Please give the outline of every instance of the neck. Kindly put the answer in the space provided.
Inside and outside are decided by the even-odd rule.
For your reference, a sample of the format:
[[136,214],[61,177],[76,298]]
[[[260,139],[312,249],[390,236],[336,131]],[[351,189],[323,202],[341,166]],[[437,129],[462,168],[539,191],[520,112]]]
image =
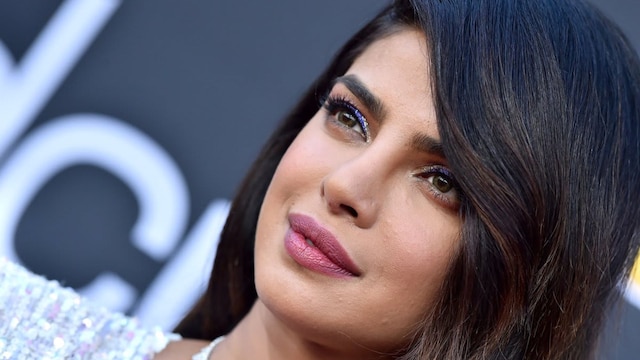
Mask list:
[[257,300],[250,311],[217,348],[212,355],[211,360],[250,359],[262,360],[279,359],[297,359],[304,360],[329,359],[351,359],[356,358],[360,359],[373,358],[377,360],[386,358],[378,353],[368,353],[342,351],[330,348],[304,338],[297,332],[289,328],[273,315],[260,300]]

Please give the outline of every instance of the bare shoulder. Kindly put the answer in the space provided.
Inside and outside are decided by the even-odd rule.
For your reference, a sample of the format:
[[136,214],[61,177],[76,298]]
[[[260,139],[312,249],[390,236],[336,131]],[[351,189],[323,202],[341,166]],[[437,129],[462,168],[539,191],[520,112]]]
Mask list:
[[203,348],[208,345],[209,342],[203,340],[183,339],[182,340],[170,342],[164,350],[157,354],[153,359],[156,360],[190,360],[192,356],[199,352]]

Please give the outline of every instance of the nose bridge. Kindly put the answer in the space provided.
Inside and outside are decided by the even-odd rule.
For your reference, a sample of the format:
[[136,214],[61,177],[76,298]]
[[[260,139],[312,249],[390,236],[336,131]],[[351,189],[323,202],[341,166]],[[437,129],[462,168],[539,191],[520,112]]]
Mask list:
[[388,192],[393,167],[392,162],[393,153],[378,143],[373,143],[351,157],[345,156],[326,176],[323,181],[322,193],[330,209],[334,213],[345,214],[354,218],[355,223],[362,227],[367,227],[373,224],[383,202],[383,198]]

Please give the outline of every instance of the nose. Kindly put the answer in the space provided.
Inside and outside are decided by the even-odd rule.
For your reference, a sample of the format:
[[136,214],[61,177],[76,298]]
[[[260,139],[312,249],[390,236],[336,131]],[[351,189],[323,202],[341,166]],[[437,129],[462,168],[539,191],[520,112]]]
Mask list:
[[354,224],[361,228],[369,228],[374,224],[381,208],[382,198],[386,192],[384,186],[385,180],[390,175],[385,170],[384,160],[375,159],[373,151],[366,150],[356,157],[337,163],[323,179],[321,186],[321,194],[330,212],[335,215],[350,217]]

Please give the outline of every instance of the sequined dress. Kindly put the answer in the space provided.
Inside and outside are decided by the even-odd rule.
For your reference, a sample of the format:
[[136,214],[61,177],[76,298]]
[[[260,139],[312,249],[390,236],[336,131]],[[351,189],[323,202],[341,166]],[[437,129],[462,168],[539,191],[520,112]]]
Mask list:
[[165,333],[158,328],[145,328],[134,319],[93,304],[82,298],[71,289],[63,288],[57,281],[48,281],[5,259],[0,259],[0,359],[38,360],[59,359],[79,360],[84,359],[98,360],[125,359],[140,360],[151,359],[171,341],[180,339],[179,335]]

